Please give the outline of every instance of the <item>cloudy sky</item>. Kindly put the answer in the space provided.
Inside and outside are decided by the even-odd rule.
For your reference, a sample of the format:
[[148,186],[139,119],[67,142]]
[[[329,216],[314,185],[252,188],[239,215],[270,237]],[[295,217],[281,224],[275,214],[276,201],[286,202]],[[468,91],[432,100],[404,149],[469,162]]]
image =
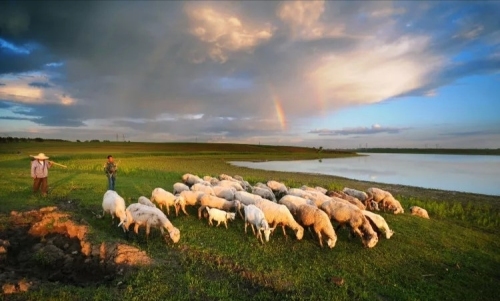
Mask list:
[[91,140],[171,141],[226,142],[299,145],[330,148],[373,147],[429,147],[500,148],[500,2],[382,1],[236,1],[226,2],[164,1],[28,2],[11,0],[0,2],[0,136],[34,137]]

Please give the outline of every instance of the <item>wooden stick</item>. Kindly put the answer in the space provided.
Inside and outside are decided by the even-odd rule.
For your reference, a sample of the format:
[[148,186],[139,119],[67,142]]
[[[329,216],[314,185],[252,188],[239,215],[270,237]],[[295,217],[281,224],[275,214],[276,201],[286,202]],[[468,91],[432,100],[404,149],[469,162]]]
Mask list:
[[50,160],[51,163],[62,167],[67,168],[67,166],[61,164],[51,161]]

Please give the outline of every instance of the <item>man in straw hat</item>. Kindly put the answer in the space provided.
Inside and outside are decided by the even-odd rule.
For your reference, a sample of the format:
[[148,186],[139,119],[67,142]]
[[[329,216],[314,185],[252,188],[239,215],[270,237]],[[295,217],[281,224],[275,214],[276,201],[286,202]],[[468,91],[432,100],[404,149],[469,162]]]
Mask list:
[[30,156],[36,159],[32,161],[31,166],[31,176],[34,180],[33,188],[33,192],[36,193],[41,188],[42,196],[47,196],[48,186],[48,169],[54,164],[50,161],[48,161],[49,157],[48,157],[43,153],[39,153],[37,156]]

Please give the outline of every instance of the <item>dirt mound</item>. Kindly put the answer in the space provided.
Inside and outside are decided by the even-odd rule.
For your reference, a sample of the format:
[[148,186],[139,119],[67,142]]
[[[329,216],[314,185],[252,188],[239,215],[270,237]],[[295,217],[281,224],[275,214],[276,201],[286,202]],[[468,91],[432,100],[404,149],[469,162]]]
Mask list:
[[9,225],[0,232],[0,285],[4,294],[9,294],[26,291],[35,288],[43,282],[56,282],[84,287],[94,285],[112,285],[116,279],[137,265],[146,265],[153,262],[145,252],[129,245],[103,242],[99,244],[93,244],[85,239],[89,228],[85,225],[76,224],[68,213],[58,211],[57,207],[47,207],[39,210],[24,212],[11,212]]

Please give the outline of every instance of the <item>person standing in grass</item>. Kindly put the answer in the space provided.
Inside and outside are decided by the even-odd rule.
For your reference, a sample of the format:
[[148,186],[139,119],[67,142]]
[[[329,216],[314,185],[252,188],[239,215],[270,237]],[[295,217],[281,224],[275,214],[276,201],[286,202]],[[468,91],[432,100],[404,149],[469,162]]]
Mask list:
[[114,162],[114,157],[113,159],[112,155],[108,155],[107,159],[108,159],[104,167],[104,170],[107,176],[108,180],[108,190],[115,190],[115,184],[116,178],[117,166]]
[[52,167],[52,162],[47,160],[50,158],[43,153],[39,153],[37,156],[30,156],[35,159],[31,162],[31,176],[34,180],[33,187],[33,193],[37,193],[40,189],[43,197],[47,196],[48,188],[48,169]]

